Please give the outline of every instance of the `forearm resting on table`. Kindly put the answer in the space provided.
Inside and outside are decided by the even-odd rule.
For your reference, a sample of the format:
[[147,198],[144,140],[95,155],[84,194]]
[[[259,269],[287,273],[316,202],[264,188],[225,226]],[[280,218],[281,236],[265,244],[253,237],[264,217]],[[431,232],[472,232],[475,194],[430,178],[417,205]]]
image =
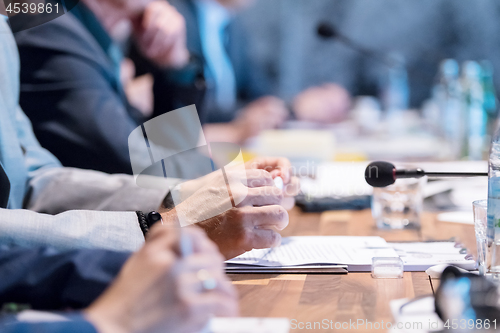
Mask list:
[[143,245],[144,237],[138,223],[136,212],[110,212],[88,211],[69,211],[56,215],[42,214],[26,210],[10,210],[0,209],[0,243],[25,247],[36,247],[51,246],[61,251],[86,248],[97,248],[118,251],[135,251]]

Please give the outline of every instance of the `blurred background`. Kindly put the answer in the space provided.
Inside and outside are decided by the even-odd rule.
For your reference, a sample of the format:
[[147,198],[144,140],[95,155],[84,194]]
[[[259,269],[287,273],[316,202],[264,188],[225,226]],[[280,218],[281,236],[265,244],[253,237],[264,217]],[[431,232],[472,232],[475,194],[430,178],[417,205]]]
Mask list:
[[[437,170],[486,171],[490,145],[497,121],[500,62],[500,2],[493,0],[432,0],[410,1],[388,0],[258,0],[238,15],[234,22],[246,31],[247,47],[253,67],[262,72],[271,93],[282,99],[293,109],[296,105],[296,96],[308,88],[332,82],[345,88],[352,97],[349,109],[340,121],[309,121],[299,116],[288,120],[277,129],[266,130],[245,142],[246,151],[252,155],[285,155],[293,161],[298,176],[313,175],[312,179],[303,179],[303,192],[311,197],[342,197],[371,193],[371,189],[363,183],[363,170],[369,160],[385,160]],[[476,179],[461,187],[453,182],[430,183],[424,197],[438,198],[431,206],[441,209],[470,209],[471,199],[486,196],[486,179]],[[328,26],[343,37],[324,38],[317,31],[321,24]],[[367,55],[349,46],[345,39],[373,54]],[[442,164],[423,164],[429,162],[449,162]],[[438,193],[448,193],[445,198]]]
[[[402,160],[481,160],[486,158],[496,121],[498,81],[496,77],[500,70],[500,45],[499,28],[500,2],[493,0],[424,0],[420,1],[372,0],[257,0],[252,6],[239,13],[235,22],[247,32],[249,54],[254,66],[261,70],[272,93],[289,103],[303,90],[329,82],[345,87],[352,97],[352,104],[345,120],[334,125],[314,124],[314,128],[329,126],[334,129],[334,161],[387,158]],[[318,25],[326,22],[337,32],[375,55],[370,56],[357,51],[338,38],[324,39],[318,33]],[[283,147],[275,152],[270,148],[274,142],[250,141],[249,147],[260,153],[287,153]],[[285,128],[305,127],[303,120],[300,124],[289,122]]]
[[441,61],[447,58],[453,58],[459,61],[487,59],[491,61],[496,72],[500,71],[500,43],[499,28],[500,2],[493,0],[423,0],[419,1],[373,0],[257,0],[253,6],[241,13],[236,21],[247,29],[252,58],[265,70],[267,78],[273,83],[274,93],[283,98],[290,98],[307,87],[329,81],[337,82],[347,88],[354,95],[378,94],[380,76],[386,68],[338,42],[327,42],[317,37],[316,28],[320,22],[330,22],[342,33],[366,47],[380,52],[401,54],[406,61],[410,88],[410,107],[419,107],[430,97],[433,84]]

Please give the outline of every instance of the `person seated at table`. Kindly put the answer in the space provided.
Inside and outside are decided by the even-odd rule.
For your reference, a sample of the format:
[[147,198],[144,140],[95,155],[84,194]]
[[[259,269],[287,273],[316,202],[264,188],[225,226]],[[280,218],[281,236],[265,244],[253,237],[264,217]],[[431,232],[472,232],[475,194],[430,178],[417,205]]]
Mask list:
[[[230,258],[253,248],[264,248],[279,244],[280,236],[273,228],[283,229],[288,223],[288,215],[283,205],[292,206],[295,193],[297,189],[296,179],[291,177],[289,160],[276,158],[260,159],[246,165],[246,175],[233,175],[249,186],[248,193],[235,208],[221,209],[231,199],[222,200],[217,194],[228,190],[226,183],[220,180],[221,172],[211,174],[205,179],[191,181],[198,190],[192,197],[173,207],[167,186],[157,190],[140,188],[136,185],[134,177],[126,175],[112,175],[93,171],[62,167],[57,159],[39,145],[33,133],[30,122],[19,106],[19,59],[14,39],[6,20],[5,9],[0,1],[0,78],[0,208],[10,208],[0,210],[0,242],[24,246],[39,246],[50,245],[59,249],[94,248],[135,251],[144,243],[144,213],[159,209],[165,223],[178,221],[177,211],[189,212],[190,223],[200,225],[215,242],[225,257]],[[280,175],[288,186],[288,198],[272,184],[272,177]],[[201,218],[200,203],[219,212],[216,216],[206,219]],[[247,184],[247,179],[253,180]]]
[[[149,118],[132,106],[126,95],[121,79],[123,54],[121,45],[133,34],[142,55],[163,69],[186,70],[186,76],[197,71],[197,65],[191,62],[185,39],[185,24],[182,16],[165,1],[145,0],[141,1],[125,0],[81,0],[70,12],[51,21],[15,34],[21,57],[21,106],[33,124],[34,131],[41,144],[50,151],[66,166],[97,170],[109,173],[123,173],[132,174],[129,157],[128,135]],[[192,74],[186,85],[191,85],[195,91],[197,75]],[[183,103],[193,104],[198,98],[183,98]],[[177,99],[177,95],[163,94],[165,98]],[[158,84],[166,83],[157,79]]]
[[[235,19],[235,14],[250,5],[253,0],[169,0],[186,19],[188,49],[195,56],[203,60],[205,76],[208,88],[204,106],[205,117],[210,124],[205,124],[204,129],[208,140],[213,141],[229,140],[240,143],[264,130],[277,128],[288,118],[289,112],[284,101],[270,94],[271,88],[261,69],[249,55],[247,33]],[[350,106],[350,97],[347,91],[338,85],[330,83],[311,88],[298,95],[293,102],[293,111],[300,120],[319,122],[338,122],[344,118]]]
[[[176,229],[159,225],[152,229],[145,245],[135,254],[96,250],[81,250],[61,253],[49,248],[29,249],[0,249],[0,306],[9,303],[28,305],[32,310],[55,311],[65,311],[58,314],[37,313],[38,317],[29,319],[22,313],[17,317],[0,322],[0,331],[5,332],[92,332],[107,333],[162,332],[199,332],[205,327],[212,316],[230,317],[238,315],[238,304],[235,289],[225,276],[223,260],[215,245],[208,240],[202,231],[191,228],[183,229],[182,234]],[[183,256],[181,242],[189,242],[193,248],[193,254]]]

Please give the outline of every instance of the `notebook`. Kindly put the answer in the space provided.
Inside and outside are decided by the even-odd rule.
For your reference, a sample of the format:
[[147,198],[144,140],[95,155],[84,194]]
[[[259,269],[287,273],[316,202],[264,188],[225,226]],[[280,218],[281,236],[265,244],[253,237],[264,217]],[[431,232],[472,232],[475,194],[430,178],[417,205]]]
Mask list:
[[231,273],[334,273],[359,272],[371,272],[372,257],[399,257],[394,249],[381,237],[330,236],[300,236],[283,238],[281,246],[269,249],[255,249],[230,260],[226,261],[226,272]]

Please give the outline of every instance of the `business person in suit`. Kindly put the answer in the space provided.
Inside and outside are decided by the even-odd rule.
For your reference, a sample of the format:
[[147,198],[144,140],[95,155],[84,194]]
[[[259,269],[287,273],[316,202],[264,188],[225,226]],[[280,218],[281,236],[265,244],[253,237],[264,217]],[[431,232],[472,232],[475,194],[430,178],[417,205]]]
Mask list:
[[[227,140],[235,142],[242,142],[263,130],[276,128],[287,118],[289,113],[284,101],[271,95],[272,90],[262,70],[249,55],[247,32],[235,19],[237,13],[251,4],[254,0],[171,0],[170,2],[185,17],[187,29],[187,42],[189,51],[197,57],[203,60],[205,76],[208,86],[205,102],[205,115],[208,122],[204,127],[207,138],[214,141]],[[297,96],[292,103],[293,110],[298,119],[322,122],[336,122],[342,120],[350,106],[350,97],[346,90],[337,85],[329,83],[321,86],[312,87]]]
[[[204,328],[212,315],[223,316],[234,316],[238,314],[237,294],[223,272],[223,261],[215,245],[208,240],[202,231],[191,228],[182,232],[182,239],[178,229],[174,230],[159,225],[152,229],[145,246],[134,254],[95,250],[84,250],[60,253],[52,249],[0,249],[0,305],[9,302],[31,305],[31,309],[66,312],[44,319],[33,319],[24,323],[22,315],[16,320],[0,322],[0,331],[5,332],[98,332],[102,333],[169,332],[198,332]],[[193,253],[184,255],[180,251],[182,241],[193,244]]]
[[[290,197],[297,187],[290,173],[290,163],[283,159],[262,159],[247,167],[247,174],[253,176],[256,182],[254,193],[243,200],[241,204],[206,220],[200,219],[198,201],[212,202],[215,208],[223,204],[218,196],[214,199],[213,190],[227,191],[227,185],[223,182],[219,187],[209,180],[206,184],[194,183],[198,193],[173,209],[168,188],[178,180],[168,180],[161,189],[144,189],[137,186],[133,177],[126,175],[111,175],[94,171],[62,167],[56,158],[40,146],[33,133],[30,122],[19,106],[19,59],[12,33],[7,23],[5,8],[0,6],[0,77],[0,171],[0,202],[8,205],[0,207],[0,244],[11,244],[25,247],[50,245],[60,250],[83,248],[101,248],[118,251],[137,251],[144,242],[144,221],[141,214],[159,210],[165,222],[178,223],[176,210],[188,211],[193,224],[197,222],[216,243],[226,257],[234,256],[254,247],[268,247],[278,244],[281,239],[273,227],[285,228],[289,217],[281,205],[292,198],[284,198],[283,192],[268,188],[272,181],[272,176],[281,175],[286,184],[291,184]],[[254,223],[266,221],[270,228],[260,229]],[[259,199],[259,207],[251,203]]]
[[[190,67],[188,51],[185,46],[185,27],[183,18],[167,3],[151,1],[136,1],[134,5],[120,6],[121,2],[111,1],[82,0],[67,14],[39,26],[19,32],[15,34],[21,57],[21,105],[33,124],[35,133],[41,144],[50,151],[66,166],[97,170],[109,173],[131,173],[128,142],[128,136],[137,127],[146,121],[146,117],[129,103],[120,79],[121,63],[124,58],[121,44],[128,38],[127,27],[131,28],[142,55],[163,68],[181,69],[188,65],[187,71],[197,71]],[[176,175],[183,178],[189,175]]]

